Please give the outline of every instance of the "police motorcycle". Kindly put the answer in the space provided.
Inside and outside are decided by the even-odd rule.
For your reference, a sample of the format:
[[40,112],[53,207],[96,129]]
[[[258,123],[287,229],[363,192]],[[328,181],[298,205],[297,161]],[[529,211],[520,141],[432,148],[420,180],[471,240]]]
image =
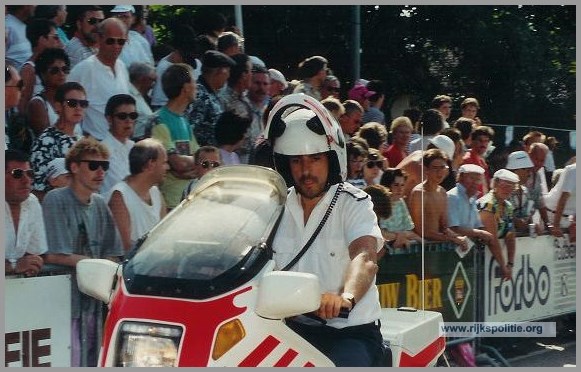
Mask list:
[[[285,205],[287,189],[284,179],[272,169],[258,166],[238,165],[216,168],[201,178],[188,197],[140,240],[122,264],[100,259],[85,259],[77,264],[77,281],[81,292],[107,303],[109,309],[104,328],[98,366],[110,367],[199,366],[281,367],[334,366],[328,358],[287,326],[285,319],[310,314],[319,308],[321,293],[318,278],[313,274],[278,270],[275,266],[271,244]],[[409,308],[382,309],[381,332],[384,339],[384,356],[381,366],[434,366],[445,348],[445,338],[439,332],[439,324],[443,321],[440,313]]]

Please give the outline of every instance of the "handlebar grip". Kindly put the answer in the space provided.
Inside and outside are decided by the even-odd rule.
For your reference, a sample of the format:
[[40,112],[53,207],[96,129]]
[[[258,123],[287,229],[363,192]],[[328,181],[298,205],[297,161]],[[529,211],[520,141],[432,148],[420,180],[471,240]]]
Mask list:
[[347,319],[349,315],[351,310],[347,308],[342,307],[340,310],[338,317],[341,318]]

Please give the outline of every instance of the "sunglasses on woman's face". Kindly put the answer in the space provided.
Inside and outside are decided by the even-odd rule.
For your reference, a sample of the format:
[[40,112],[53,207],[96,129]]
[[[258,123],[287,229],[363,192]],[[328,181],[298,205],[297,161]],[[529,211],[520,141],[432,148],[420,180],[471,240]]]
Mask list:
[[115,117],[121,120],[125,120],[128,118],[132,120],[136,120],[138,117],[138,113],[136,112],[132,112],[128,113],[124,112],[120,112],[114,114]]
[[70,67],[69,66],[57,67],[59,66],[54,66],[48,69],[48,73],[52,75],[56,75],[61,72],[66,75],[67,73],[68,75],[70,71]]
[[379,167],[377,168],[383,169],[383,161],[379,160],[375,161],[368,161],[366,164],[366,166],[370,169],[372,169],[374,167]]
[[82,108],[87,108],[89,104],[89,102],[88,100],[70,99],[66,99],[64,102],[71,108],[75,108],[78,106],[80,106]]
[[78,162],[83,162],[88,164],[88,168],[92,171],[96,171],[98,168],[102,168],[104,172],[108,170],[110,165],[109,161],[88,160],[81,160]]
[[207,169],[211,167],[211,168],[215,168],[221,165],[220,162],[213,161],[207,160],[205,160],[200,163],[200,164],[203,168]]
[[25,170],[18,168],[14,168],[16,169],[13,169],[9,172],[14,179],[20,179],[24,177],[25,174],[28,178],[33,179],[34,175],[34,171],[31,169]]

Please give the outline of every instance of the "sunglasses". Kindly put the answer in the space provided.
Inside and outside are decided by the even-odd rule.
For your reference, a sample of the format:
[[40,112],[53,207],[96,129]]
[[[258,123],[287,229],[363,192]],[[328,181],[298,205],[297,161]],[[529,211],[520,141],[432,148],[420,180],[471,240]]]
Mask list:
[[127,41],[127,39],[121,38],[113,38],[111,37],[104,40],[107,45],[112,45],[116,43],[121,46],[123,46]]
[[205,160],[200,163],[200,164],[203,168],[207,169],[211,167],[214,168],[215,168],[221,165],[220,162],[213,161],[207,160]]
[[381,169],[383,169],[383,166],[384,162],[380,160],[376,160],[378,161],[368,161],[366,164],[367,168],[371,169],[376,166],[377,167]]
[[75,108],[78,106],[80,106],[82,108],[87,108],[89,104],[89,102],[88,100],[70,99],[65,99],[65,104],[71,108]]
[[109,161],[88,160],[81,160],[78,162],[81,162],[88,163],[88,167],[90,171],[95,171],[99,168],[103,168],[103,172],[108,170],[110,165]]
[[55,66],[48,69],[48,73],[52,75],[56,75],[60,72],[62,72],[64,74],[69,74],[70,70],[70,68],[69,66],[57,67],[59,66]]
[[5,82],[9,82],[7,81],[11,80],[12,76],[11,72],[9,67],[6,67],[5,70]]
[[336,87],[327,87],[326,89],[331,92],[336,92],[336,93],[340,92],[340,88]]
[[138,113],[136,112],[132,112],[128,113],[124,112],[120,112],[114,114],[115,117],[121,120],[125,120],[128,118],[132,120],[136,120],[138,117]]
[[94,25],[99,23],[103,21],[105,19],[103,18],[97,18],[94,17],[87,19],[87,23],[91,25]]
[[23,89],[24,85],[24,84],[23,80],[19,80],[15,85],[6,85],[6,87],[14,87],[21,91]]
[[25,170],[17,168],[14,169],[10,171],[11,176],[15,179],[20,179],[26,174],[27,177],[31,179],[35,178],[34,177],[34,171],[31,169]]

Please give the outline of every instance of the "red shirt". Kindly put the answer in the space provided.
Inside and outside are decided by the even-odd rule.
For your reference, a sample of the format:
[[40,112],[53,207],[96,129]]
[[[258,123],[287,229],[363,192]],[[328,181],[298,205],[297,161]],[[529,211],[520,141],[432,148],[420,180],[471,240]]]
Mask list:
[[386,158],[387,158],[389,163],[389,167],[394,168],[407,156],[407,152],[401,150],[393,144],[392,144],[381,154]]

